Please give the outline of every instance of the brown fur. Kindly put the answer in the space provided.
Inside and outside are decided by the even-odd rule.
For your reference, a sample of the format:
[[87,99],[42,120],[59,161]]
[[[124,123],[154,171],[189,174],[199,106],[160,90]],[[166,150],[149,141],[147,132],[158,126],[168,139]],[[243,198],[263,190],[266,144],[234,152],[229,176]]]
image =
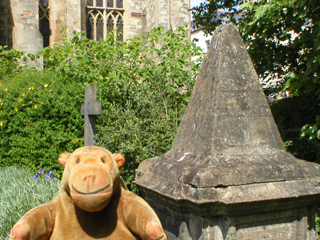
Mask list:
[[112,155],[109,151],[100,147],[92,146],[79,148],[71,154],[69,153],[64,153],[60,155],[59,160],[60,164],[65,166],[59,194],[52,200],[31,210],[17,222],[11,231],[9,239],[16,240],[84,240],[99,239],[103,240],[108,239],[131,240],[137,239],[150,240],[148,239],[167,240],[157,216],[147,203],[141,198],[125,189],[123,182],[119,174],[118,168],[123,166],[125,159],[121,154],[116,154]]

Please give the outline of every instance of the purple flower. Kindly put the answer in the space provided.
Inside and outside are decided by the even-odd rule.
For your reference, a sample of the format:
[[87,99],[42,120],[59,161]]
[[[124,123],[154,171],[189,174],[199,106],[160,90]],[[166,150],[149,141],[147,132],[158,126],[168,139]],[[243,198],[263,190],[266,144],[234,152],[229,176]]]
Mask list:
[[39,171],[31,177],[37,182],[38,180],[38,176],[42,174],[45,174],[45,178],[45,179],[54,181],[58,178],[53,177],[52,179],[51,176],[53,174],[54,170],[50,170],[49,173],[46,174],[44,173],[47,171],[43,170],[39,170]]
[[40,173],[37,173],[33,175],[32,178],[36,181],[38,181],[38,174]]

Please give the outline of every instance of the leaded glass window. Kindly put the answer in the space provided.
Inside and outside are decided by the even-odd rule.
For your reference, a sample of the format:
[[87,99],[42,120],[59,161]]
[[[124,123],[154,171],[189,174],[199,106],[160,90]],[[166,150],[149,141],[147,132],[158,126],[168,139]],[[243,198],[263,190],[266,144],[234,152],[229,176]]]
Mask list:
[[113,0],[107,0],[107,7],[109,8],[113,8],[114,4],[113,6]]
[[99,7],[103,7],[103,0],[96,0],[96,6]]
[[117,36],[119,41],[123,41],[123,33],[122,35],[123,31],[123,22],[124,21],[121,20],[117,21]]
[[116,0],[117,6],[117,8],[123,8],[123,0]]
[[50,45],[50,34],[51,36],[50,23],[49,15],[50,9],[49,0],[40,0],[39,3],[39,30],[43,37],[43,47],[46,47]]
[[86,25],[87,37],[91,39],[97,40],[104,39],[107,37],[108,32],[114,31],[115,37],[119,35],[118,40],[123,40],[123,16],[124,12],[123,5],[123,0],[87,0],[87,7],[86,5],[87,12]]

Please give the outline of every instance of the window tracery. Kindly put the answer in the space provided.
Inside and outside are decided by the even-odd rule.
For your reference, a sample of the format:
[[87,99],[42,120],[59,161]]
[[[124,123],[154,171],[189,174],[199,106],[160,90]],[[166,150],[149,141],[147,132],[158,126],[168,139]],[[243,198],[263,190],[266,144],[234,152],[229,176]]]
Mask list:
[[87,0],[87,17],[86,22],[87,38],[95,40],[106,39],[108,32],[113,31],[115,32],[115,36],[118,36],[118,40],[123,40],[123,16],[124,12],[123,5],[123,0]]
[[51,33],[50,26],[50,18],[49,20],[50,7],[49,0],[40,0],[39,3],[39,30],[43,37],[43,47],[46,47],[50,45],[50,37]]

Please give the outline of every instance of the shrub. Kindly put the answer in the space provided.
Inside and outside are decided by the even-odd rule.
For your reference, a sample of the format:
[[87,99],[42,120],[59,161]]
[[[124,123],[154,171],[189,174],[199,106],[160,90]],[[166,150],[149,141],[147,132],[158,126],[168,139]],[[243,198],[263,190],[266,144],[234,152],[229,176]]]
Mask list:
[[191,56],[199,53],[199,49],[195,47],[186,37],[187,31],[182,26],[177,32],[169,31],[165,33],[163,28],[159,27],[149,33],[124,42],[114,41],[113,36],[103,41],[94,41],[86,38],[84,33],[75,33],[73,39],[53,48],[46,48],[37,53],[37,57],[43,58],[46,71],[24,70],[20,73],[12,77],[8,77],[1,82],[0,99],[0,166],[20,165],[29,167],[35,170],[58,168],[57,158],[60,153],[66,151],[72,151],[76,148],[83,145],[83,121],[80,111],[85,85],[95,83],[98,87],[98,99],[103,105],[103,114],[99,117],[97,127],[98,133],[96,137],[97,145],[103,146],[113,152],[121,152],[127,157],[127,163],[121,172],[129,185],[134,176],[134,172],[141,160],[165,153],[170,147],[184,110],[188,102],[197,71],[200,67],[191,61]]
[[127,162],[122,171],[124,178],[130,189],[134,188],[130,181],[134,179],[134,171],[142,160],[163,154],[170,149],[186,106],[188,103],[198,66],[190,61],[189,57],[193,54],[192,44],[184,40],[184,32],[174,33],[170,31],[164,34],[161,29],[157,29],[141,39],[137,38],[128,42],[126,46],[129,50],[124,52],[123,67],[110,71],[108,78],[98,84],[101,89],[101,96],[103,104],[103,115],[99,118],[98,125],[97,143],[116,152],[121,152],[126,156]]
[[83,145],[83,120],[80,114],[81,103],[83,100],[83,93],[84,89],[76,83],[59,77],[54,73],[47,71],[38,71],[26,69],[14,76],[1,80],[0,97],[0,166],[26,166],[35,171],[42,169],[48,170],[60,167],[57,160],[60,153],[67,151],[72,151],[76,148]]
[[23,52],[13,49],[8,50],[7,47],[8,46],[0,46],[0,79],[7,75],[13,74],[13,73],[18,71],[20,67],[19,66],[19,62],[24,54]]
[[98,96],[103,106],[103,114],[98,118],[96,144],[106,148],[113,152],[120,152],[126,156],[127,162],[122,172],[127,184],[131,185],[131,181],[134,177],[134,171],[142,160],[165,153],[170,148],[181,118],[188,102],[197,71],[200,67],[190,60],[192,55],[199,54],[199,50],[186,38],[186,30],[182,27],[176,32],[171,31],[165,32],[161,26],[149,33],[124,42],[115,42],[112,37],[102,41],[94,41],[87,39],[83,33],[76,33],[72,40],[54,48],[47,48],[37,54],[44,58],[46,68],[83,85],[95,83],[98,87]]
[[43,177],[39,177],[38,181],[35,181],[32,177],[33,173],[28,169],[24,168],[8,167],[10,168],[0,169],[0,239],[7,239],[9,232],[14,224],[28,211],[32,208],[49,201],[58,193],[60,182],[59,180],[48,180]]

